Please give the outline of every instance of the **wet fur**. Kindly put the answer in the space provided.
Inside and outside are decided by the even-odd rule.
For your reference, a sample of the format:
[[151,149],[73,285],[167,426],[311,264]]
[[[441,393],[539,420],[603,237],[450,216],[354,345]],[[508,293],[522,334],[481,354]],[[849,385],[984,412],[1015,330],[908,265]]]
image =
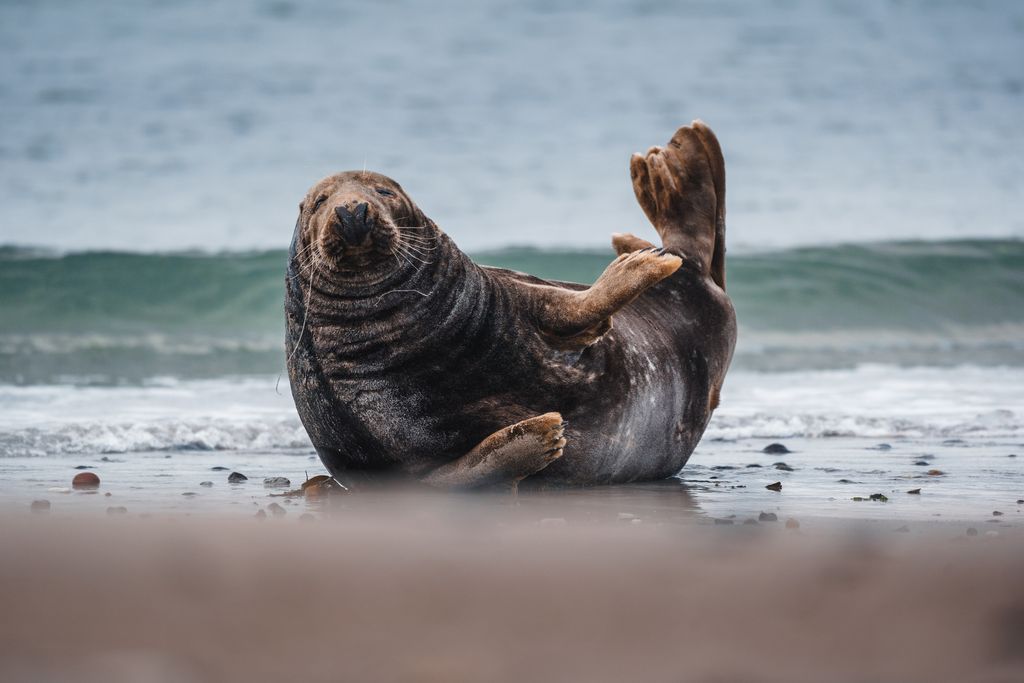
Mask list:
[[[677,270],[617,309],[610,324],[552,333],[549,316],[538,312],[538,291],[579,297],[585,285],[546,281],[520,273],[476,265],[403,194],[409,210],[398,218],[420,227],[408,244],[431,246],[416,262],[389,258],[387,244],[371,246],[375,267],[345,271],[343,259],[333,264],[323,255],[317,267],[308,254],[329,251],[328,229],[307,203],[338,183],[394,183],[381,175],[354,173],[335,176],[315,186],[301,209],[290,251],[286,297],[288,369],[298,412],[320,457],[331,472],[345,482],[371,472],[423,476],[470,452],[497,431],[536,416],[557,411],[566,422],[564,454],[524,483],[580,485],[671,477],[683,466],[706,428],[735,343],[735,319],[730,300],[712,275],[713,245],[704,256],[677,239]],[[674,232],[661,213],[659,230],[672,245]],[[387,228],[380,239],[402,241],[403,230]]]

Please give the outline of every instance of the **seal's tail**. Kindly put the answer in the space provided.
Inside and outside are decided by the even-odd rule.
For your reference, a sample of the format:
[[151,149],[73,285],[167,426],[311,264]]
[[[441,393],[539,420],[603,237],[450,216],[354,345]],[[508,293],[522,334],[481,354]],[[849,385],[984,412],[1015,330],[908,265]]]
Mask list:
[[643,210],[658,232],[665,248],[682,256],[712,278],[721,288],[725,287],[725,164],[720,145],[711,129],[698,120],[677,130],[665,148],[653,147],[644,155],[634,154],[631,160],[631,173],[635,194]]

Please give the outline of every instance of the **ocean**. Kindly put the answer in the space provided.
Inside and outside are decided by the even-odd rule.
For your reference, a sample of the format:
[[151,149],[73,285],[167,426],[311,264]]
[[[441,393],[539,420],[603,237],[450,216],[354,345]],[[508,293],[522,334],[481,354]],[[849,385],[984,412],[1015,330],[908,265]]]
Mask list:
[[[736,357],[706,437],[678,481],[703,515],[721,517],[783,506],[793,514],[924,519],[943,514],[978,520],[997,506],[1017,521],[1024,492],[1024,157],[1024,6],[1007,2],[613,2],[609,1],[380,3],[174,1],[82,3],[0,2],[0,384],[0,502],[14,504],[66,487],[75,466],[90,467],[121,486],[118,495],[139,507],[223,504],[235,489],[197,487],[216,465],[299,478],[321,471],[292,406],[283,369],[282,279],[297,203],[316,178],[342,169],[365,168],[391,174],[476,261],[559,279],[591,283],[611,258],[608,234],[626,230],[651,237],[628,184],[628,155],[665,141],[677,126],[699,116],[713,126],[724,146],[729,177],[728,283],[741,327]],[[793,453],[768,457],[760,449],[778,440]],[[101,509],[95,496],[68,496],[77,507]],[[885,491],[888,508],[852,500]],[[763,489],[783,479],[785,499]],[[924,487],[921,500],[904,491]]]

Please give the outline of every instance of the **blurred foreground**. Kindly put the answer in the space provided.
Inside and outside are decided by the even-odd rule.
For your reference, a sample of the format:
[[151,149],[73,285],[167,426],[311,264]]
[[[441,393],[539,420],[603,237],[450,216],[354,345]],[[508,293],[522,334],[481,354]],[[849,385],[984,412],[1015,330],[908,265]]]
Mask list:
[[0,606],[0,680],[19,681],[400,681],[901,681],[1021,681],[1024,676],[1024,540],[1018,527],[969,535],[950,524],[937,524],[923,535],[873,533],[860,526],[715,525],[650,523],[633,514],[586,522],[567,514],[573,499],[454,497],[398,492],[366,496],[360,505],[326,503],[320,517],[250,519],[10,516],[0,534]]

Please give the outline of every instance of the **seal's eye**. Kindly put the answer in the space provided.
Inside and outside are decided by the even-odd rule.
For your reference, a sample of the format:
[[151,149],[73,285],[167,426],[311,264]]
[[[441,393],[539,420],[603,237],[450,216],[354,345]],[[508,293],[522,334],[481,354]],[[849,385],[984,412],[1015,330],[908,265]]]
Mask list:
[[316,199],[311,209],[311,213],[315,213],[326,200],[328,196],[324,195],[319,195]]
[[376,188],[376,192],[381,196],[390,197],[394,196],[394,192],[390,190],[383,188]]

